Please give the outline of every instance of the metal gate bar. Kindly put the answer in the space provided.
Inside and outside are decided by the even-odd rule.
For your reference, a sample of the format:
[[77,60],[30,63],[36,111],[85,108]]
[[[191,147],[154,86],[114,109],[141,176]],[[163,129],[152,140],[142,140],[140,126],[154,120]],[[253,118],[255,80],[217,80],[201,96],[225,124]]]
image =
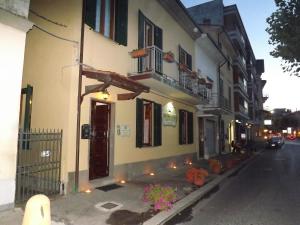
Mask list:
[[16,174],[16,194],[15,199],[16,203],[21,203],[27,200],[33,195],[41,193],[49,196],[61,193],[60,192],[61,159],[62,137],[62,130],[47,130],[36,129],[32,130],[19,130],[18,143],[17,171]]

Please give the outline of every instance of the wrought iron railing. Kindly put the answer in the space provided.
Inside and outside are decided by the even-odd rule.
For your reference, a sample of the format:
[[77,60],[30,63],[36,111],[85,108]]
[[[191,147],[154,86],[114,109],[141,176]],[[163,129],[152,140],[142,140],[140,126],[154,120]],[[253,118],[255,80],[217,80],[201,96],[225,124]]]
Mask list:
[[[155,46],[146,47],[148,55],[137,58],[133,58],[133,72],[130,73],[131,76],[142,75],[149,73],[154,73],[163,77],[167,82],[169,84],[174,87],[178,88],[187,92],[191,94],[196,95],[202,98],[202,99],[209,100],[211,91],[210,89],[206,88],[206,86],[199,83],[198,77],[192,77],[189,69],[185,68],[185,71],[181,70],[178,61],[177,63],[175,59],[172,66],[174,66],[173,71],[177,71],[173,76],[169,76],[163,72],[163,67],[164,63],[163,58],[164,54],[162,50]],[[166,66],[170,68],[170,63]]]
[[159,48],[155,46],[145,48],[147,49],[148,55],[138,58],[138,71],[139,73],[150,72],[155,72],[161,74],[163,74],[163,65],[162,67],[163,59],[163,52]]
[[16,203],[20,203],[26,201],[32,196],[36,194],[42,193],[49,196],[50,195],[59,194],[61,182],[60,178],[61,174],[61,157],[62,135],[62,130],[36,130],[20,130],[18,137],[18,150],[17,161],[16,184],[16,192],[15,199]]

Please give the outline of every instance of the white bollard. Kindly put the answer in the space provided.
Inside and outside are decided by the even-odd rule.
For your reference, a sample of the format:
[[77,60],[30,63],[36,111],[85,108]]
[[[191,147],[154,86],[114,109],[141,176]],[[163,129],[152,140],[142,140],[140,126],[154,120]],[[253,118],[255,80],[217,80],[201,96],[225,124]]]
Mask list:
[[50,203],[50,201],[48,197],[44,195],[40,194],[32,197],[27,201],[25,209],[25,212],[22,225],[51,225]]

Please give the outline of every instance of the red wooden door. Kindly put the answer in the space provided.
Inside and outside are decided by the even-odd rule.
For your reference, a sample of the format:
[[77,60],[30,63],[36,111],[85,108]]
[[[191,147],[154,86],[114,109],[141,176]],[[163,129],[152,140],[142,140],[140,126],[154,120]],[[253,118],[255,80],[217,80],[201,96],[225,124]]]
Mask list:
[[89,171],[89,178],[90,180],[107,176],[109,175],[109,137],[110,105],[95,101],[92,101],[91,106],[91,125],[92,135],[90,142],[90,148]]

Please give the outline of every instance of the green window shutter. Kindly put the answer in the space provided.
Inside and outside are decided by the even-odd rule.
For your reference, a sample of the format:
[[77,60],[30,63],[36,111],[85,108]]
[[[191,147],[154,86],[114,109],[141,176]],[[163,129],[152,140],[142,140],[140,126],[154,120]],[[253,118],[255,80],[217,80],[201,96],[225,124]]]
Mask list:
[[180,145],[185,144],[184,137],[184,114],[185,114],[184,110],[179,110],[179,143]]
[[115,41],[122,45],[127,46],[127,42],[128,24],[128,0],[116,0],[116,6],[115,10],[116,14],[115,19]]
[[161,49],[163,49],[163,33],[162,29],[156,26],[155,25],[154,32],[154,45]]
[[154,146],[158,146],[162,145],[162,106],[160,104],[154,103]]
[[187,65],[190,70],[192,70],[192,56],[189,54],[187,54]]
[[25,90],[26,90],[26,98],[25,107],[24,124],[24,130],[30,130],[31,126],[31,119],[32,103],[33,87],[29,85],[28,84]]
[[138,25],[138,48],[143,48],[144,46],[144,31],[145,17],[141,11],[139,11],[138,20],[139,18]]
[[187,139],[188,138],[187,142],[188,144],[192,144],[193,142],[193,114],[192,112],[188,112],[188,119],[187,124],[188,122],[187,126],[188,124],[188,135]]
[[138,98],[136,100],[136,147],[140,148],[143,147],[143,133],[144,127],[143,125],[144,121],[144,117],[143,100]]
[[85,23],[89,26],[94,30],[95,30],[96,16],[96,0],[86,0],[85,11]]
[[[138,20],[138,47],[139,49],[144,48],[144,31],[145,17],[141,11],[139,11]],[[142,72],[143,70],[143,60],[142,58],[138,58],[138,72]]]

